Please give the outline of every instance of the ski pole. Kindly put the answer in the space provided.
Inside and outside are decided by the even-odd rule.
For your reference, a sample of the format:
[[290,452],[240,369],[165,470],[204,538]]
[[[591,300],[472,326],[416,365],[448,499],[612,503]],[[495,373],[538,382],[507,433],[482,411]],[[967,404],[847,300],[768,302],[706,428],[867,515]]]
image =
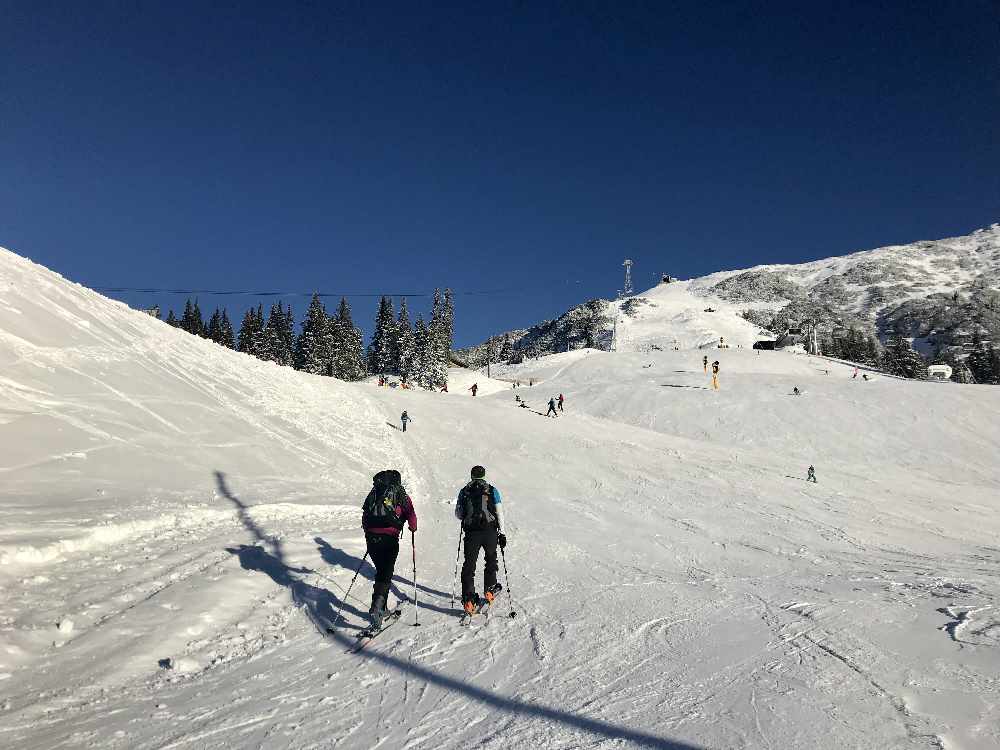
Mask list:
[[415,532],[411,530],[411,546],[413,562],[413,573],[414,595],[413,593],[415,618],[414,626],[419,626],[420,624],[418,618],[417,591],[417,578],[415,552]]
[[458,568],[462,542],[463,529],[460,525],[460,532],[456,554],[455,573],[454,571],[451,603],[451,607],[454,608],[455,604],[455,587],[458,576]]
[[501,547],[500,551],[504,569],[505,577],[507,584],[507,591],[511,606],[509,616],[512,620],[516,617],[516,613],[514,609],[513,601],[509,581],[509,575],[506,564],[505,557],[504,548]]
[[368,556],[368,552],[367,549],[346,592],[337,611],[337,614],[331,626],[331,628],[337,625],[340,619],[343,607],[346,602],[352,588]]

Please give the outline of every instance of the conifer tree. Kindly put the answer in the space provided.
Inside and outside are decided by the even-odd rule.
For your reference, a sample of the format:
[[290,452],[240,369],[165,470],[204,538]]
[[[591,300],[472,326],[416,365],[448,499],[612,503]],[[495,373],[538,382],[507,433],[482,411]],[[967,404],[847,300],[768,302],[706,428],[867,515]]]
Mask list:
[[928,376],[926,362],[921,355],[912,348],[909,342],[900,335],[891,340],[885,351],[884,362],[884,370],[890,374],[906,378],[926,380]]
[[189,333],[193,333],[193,322],[194,316],[192,302],[188,298],[185,303],[185,308],[181,320],[180,327]]
[[378,310],[374,330],[368,351],[368,370],[373,374],[387,374],[393,371],[393,356],[396,343],[395,329],[396,325],[391,297],[382,296]]
[[219,344],[229,349],[234,349],[234,334],[232,325],[228,317],[227,311],[223,307],[220,325]]
[[206,332],[208,338],[215,343],[219,344],[221,341],[221,314],[219,308],[216,308],[213,313],[209,321]]
[[264,328],[261,353],[257,356],[267,361],[271,361],[283,366],[290,366],[293,361],[293,351],[288,345],[288,327],[290,323],[291,307],[286,315],[281,301],[272,305],[267,322]]
[[176,317],[172,309],[171,309],[165,322],[169,325],[173,327],[178,327],[182,324]]
[[286,309],[282,318],[282,327],[279,333],[282,346],[283,361],[280,363],[286,366],[294,366],[296,340],[294,332],[294,317],[291,305],[289,304]]
[[414,336],[413,357],[410,370],[410,376],[413,381],[425,387],[433,387],[431,362],[430,333],[422,315],[418,315],[414,330]]
[[302,329],[296,344],[295,359],[296,369],[313,374],[328,375],[331,369],[331,339],[330,322],[323,304],[318,294],[314,294],[302,324]]
[[356,381],[362,379],[365,375],[363,343],[363,334],[353,323],[350,307],[346,299],[342,297],[335,317],[331,319],[331,351],[332,371],[334,376],[340,379],[348,381]]
[[262,307],[250,308],[245,314],[238,337],[238,350],[256,357],[260,355],[263,335]]
[[435,289],[432,304],[431,320],[429,328],[429,346],[430,358],[428,375],[434,384],[446,382],[447,378],[447,363],[450,349],[446,306],[439,289]]
[[396,325],[396,340],[394,350],[396,370],[404,381],[409,379],[413,365],[414,351],[414,335],[410,321],[406,300],[404,296],[400,302],[400,310]]

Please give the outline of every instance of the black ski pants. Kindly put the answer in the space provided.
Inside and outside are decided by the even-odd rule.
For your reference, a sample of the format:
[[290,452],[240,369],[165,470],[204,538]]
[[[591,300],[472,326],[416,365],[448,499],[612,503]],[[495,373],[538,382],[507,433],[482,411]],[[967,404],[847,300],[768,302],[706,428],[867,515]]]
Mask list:
[[484,551],[485,557],[484,584],[484,591],[497,583],[498,562],[497,557],[497,541],[498,531],[496,527],[483,530],[465,530],[464,551],[464,562],[461,573],[463,602],[469,600],[475,591],[475,576],[480,548]]
[[376,569],[376,574],[372,597],[372,604],[374,605],[376,598],[380,596],[387,600],[395,565],[399,550],[399,537],[391,535],[366,533],[366,541],[368,553]]

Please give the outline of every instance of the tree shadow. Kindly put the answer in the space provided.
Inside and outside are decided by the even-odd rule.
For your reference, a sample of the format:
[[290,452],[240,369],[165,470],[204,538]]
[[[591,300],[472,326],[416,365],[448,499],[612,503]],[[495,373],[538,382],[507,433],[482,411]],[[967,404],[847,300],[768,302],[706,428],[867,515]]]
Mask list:
[[[497,694],[471,683],[374,649],[367,649],[356,654],[357,658],[381,664],[402,674],[459,694],[494,709],[516,717],[541,719],[589,733],[606,739],[623,740],[637,747],[655,748],[659,750],[700,750],[696,746],[671,740],[544,705]],[[262,545],[244,545],[226,550],[238,555],[243,569],[264,572],[276,583],[289,589],[293,602],[302,608],[321,634],[353,651],[357,645],[355,638],[343,631],[357,627],[333,629],[335,613],[332,606],[336,599],[327,591],[310,586],[296,576],[314,572],[304,568],[292,568],[285,563],[283,549],[279,539],[266,536],[250,515],[248,507],[228,490],[223,472],[215,472],[220,493],[236,506],[241,521]],[[342,552],[334,554],[338,560],[358,559]]]

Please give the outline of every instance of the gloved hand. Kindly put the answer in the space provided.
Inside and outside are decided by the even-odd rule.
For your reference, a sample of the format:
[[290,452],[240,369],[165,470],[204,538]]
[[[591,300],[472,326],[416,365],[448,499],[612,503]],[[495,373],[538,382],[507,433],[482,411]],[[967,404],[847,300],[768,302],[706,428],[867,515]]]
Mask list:
[[498,545],[502,550],[506,548],[507,542],[507,537],[502,533],[498,533]]

